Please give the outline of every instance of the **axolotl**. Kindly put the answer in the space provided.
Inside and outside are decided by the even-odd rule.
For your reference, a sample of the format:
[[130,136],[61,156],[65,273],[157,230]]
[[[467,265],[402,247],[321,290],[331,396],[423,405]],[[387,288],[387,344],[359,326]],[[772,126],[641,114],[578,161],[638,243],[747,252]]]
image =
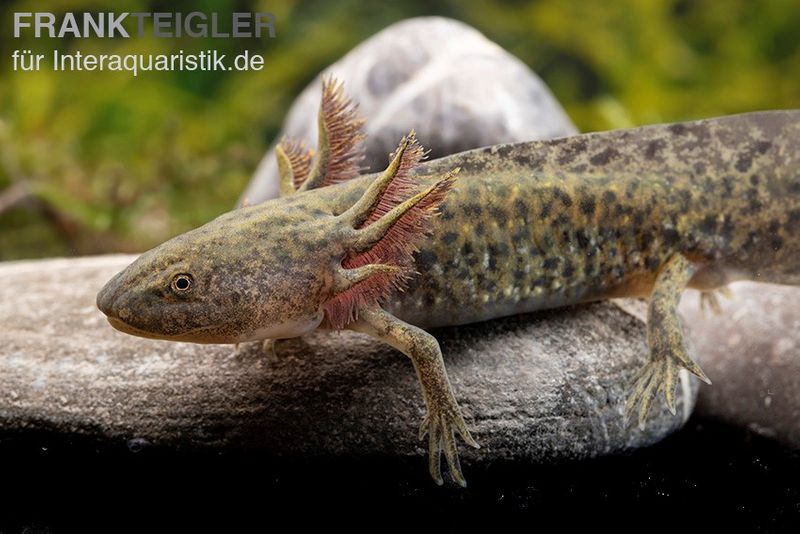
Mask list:
[[653,399],[660,391],[674,414],[676,375],[682,368],[709,382],[701,368],[688,353],[676,309],[685,287],[701,289],[713,301],[714,291],[737,279],[800,285],[800,111],[764,112],[478,149],[427,162],[413,132],[402,140],[383,173],[362,174],[363,121],[339,84],[328,79],[323,88],[316,152],[285,138],[277,147],[282,197],[239,208],[147,251],[105,285],[96,301],[114,328],[143,337],[200,343],[230,343],[291,338],[319,329],[347,329],[368,334],[408,355],[416,369],[427,411],[420,428],[420,439],[428,434],[429,474],[441,485],[440,457],[443,452],[453,480],[464,486],[455,437],[477,448],[452,391],[437,340],[426,329],[617,297],[648,297],[647,338],[651,357],[635,378],[623,414],[644,424]]

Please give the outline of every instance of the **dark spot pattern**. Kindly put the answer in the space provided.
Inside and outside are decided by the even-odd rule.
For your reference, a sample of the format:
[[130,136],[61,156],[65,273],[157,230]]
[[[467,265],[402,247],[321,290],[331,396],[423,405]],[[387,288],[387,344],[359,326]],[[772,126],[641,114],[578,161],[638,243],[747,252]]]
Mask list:
[[580,202],[580,209],[583,214],[589,216],[593,215],[595,211],[595,202],[594,198],[590,197],[583,197]]
[[654,271],[659,267],[660,263],[661,263],[659,258],[657,257],[648,256],[645,260],[645,266],[648,270],[653,271]]
[[742,172],[746,172],[751,167],[752,161],[750,154],[741,154],[737,160],[735,167],[738,171]]
[[613,148],[609,147],[602,151],[597,153],[590,158],[590,162],[592,165],[599,166],[608,164],[612,160],[620,156],[619,151]]
[[590,243],[590,238],[584,230],[579,230],[575,232],[576,240],[579,248],[583,250],[587,249]]
[[432,266],[438,262],[436,253],[428,249],[417,252],[415,259],[418,266],[425,269],[430,270]]
[[479,204],[471,202],[472,203],[465,203],[462,208],[465,215],[469,218],[476,218],[481,216],[483,211],[482,207]]
[[517,199],[514,203],[515,213],[516,211],[517,216],[523,219],[527,220],[528,218],[529,210],[527,205],[523,200]]
[[661,139],[657,139],[648,143],[645,150],[645,158],[648,160],[653,160],[658,156],[659,152],[663,150],[665,146],[665,142]]
[[565,148],[560,153],[557,158],[558,165],[566,165],[573,162],[575,158],[587,150],[587,143],[584,139],[577,142],[567,144]]
[[563,190],[559,188],[554,188],[553,193],[556,198],[560,200],[564,207],[571,207],[573,203],[570,195]]
[[678,123],[679,124],[674,124],[670,126],[669,125],[669,130],[673,135],[680,136],[685,134],[687,130],[685,125]]
[[545,260],[542,265],[542,268],[549,271],[553,270],[557,267],[559,262],[559,258],[551,257],[550,257],[546,259]]
[[505,225],[507,221],[507,216],[505,210],[495,207],[490,208],[490,213],[493,219],[500,225]]
[[704,217],[700,224],[700,230],[705,233],[709,235],[713,235],[715,233],[717,225],[717,217],[712,214]]
[[[781,168],[797,150],[798,126],[800,114],[790,112],[779,115],[741,116],[497,147],[444,158],[419,171],[422,177],[460,165],[458,195],[445,203],[432,238],[418,246],[435,248],[441,267],[452,263],[452,273],[439,280],[444,299],[437,299],[436,313],[445,317],[491,317],[493,302],[508,303],[511,295],[522,303],[558,303],[581,297],[582,291],[599,292],[625,287],[631,276],[660,272],[671,255],[681,252],[704,266],[729,261],[748,267],[762,261],[761,274],[771,272],[765,258],[784,258],[796,245],[789,229],[800,225],[800,178],[794,168]],[[425,280],[426,270],[422,269],[402,298],[416,304],[431,287]],[[491,189],[480,185],[491,180]]]
[[447,245],[449,245],[453,243],[458,239],[458,235],[454,232],[446,232],[442,237],[442,242]]

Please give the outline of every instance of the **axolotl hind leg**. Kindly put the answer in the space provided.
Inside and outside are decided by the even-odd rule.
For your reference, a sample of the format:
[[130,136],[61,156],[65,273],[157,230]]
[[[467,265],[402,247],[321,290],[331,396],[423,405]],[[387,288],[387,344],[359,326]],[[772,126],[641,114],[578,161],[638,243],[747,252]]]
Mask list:
[[647,320],[647,335],[651,361],[638,372],[632,392],[628,398],[625,410],[625,420],[629,420],[639,405],[638,420],[640,428],[644,427],[648,412],[654,397],[660,390],[664,393],[667,405],[671,412],[675,413],[674,391],[678,372],[683,367],[705,382],[711,384],[709,380],[698,364],[691,359],[686,350],[684,336],[677,310],[681,295],[692,275],[692,265],[682,254],[676,254],[665,263],[657,276],[649,301]]

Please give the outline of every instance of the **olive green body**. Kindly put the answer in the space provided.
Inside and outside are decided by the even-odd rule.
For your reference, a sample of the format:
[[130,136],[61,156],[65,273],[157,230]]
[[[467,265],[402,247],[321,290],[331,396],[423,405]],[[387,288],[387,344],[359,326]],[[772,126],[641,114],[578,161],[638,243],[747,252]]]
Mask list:
[[[664,261],[676,252],[686,254],[696,270],[689,285],[709,290],[739,278],[800,285],[800,111],[757,113],[679,124],[477,149],[424,164],[416,171],[422,176],[461,167],[457,182],[441,206],[430,236],[418,244],[416,275],[405,292],[394,295],[384,308],[401,318],[422,327],[462,324],[518,313],[617,296],[647,296]],[[312,192],[315,204],[335,206],[340,212],[356,200],[373,177],[367,177],[345,184]]]
[[[620,296],[649,296],[647,328],[650,361],[638,374],[624,410],[625,419],[637,412],[642,427],[655,394],[663,391],[668,408],[675,413],[675,388],[681,368],[708,382],[708,378],[686,350],[677,307],[684,287],[712,290],[738,279],[800,285],[800,111],[759,113],[479,149],[418,165],[421,150],[412,136],[403,139],[385,172],[323,187],[328,169],[343,169],[342,158],[319,157],[301,187],[293,185],[309,160],[292,144],[282,154],[282,182],[287,196],[230,212],[145,253],[101,289],[96,302],[114,327],[133,335],[199,343],[229,343],[300,336],[317,328],[348,328],[377,338],[409,355],[419,377],[427,412],[420,429],[429,436],[429,471],[436,482],[442,484],[439,456],[443,452],[454,480],[464,486],[454,435],[476,447],[449,383],[437,340],[421,328],[469,323],[522,312]],[[341,154],[343,129],[331,127],[336,143],[321,135],[321,155]],[[340,124],[322,115],[321,125]]]
[[[416,240],[415,271],[405,291],[393,293],[383,307],[400,318],[422,327],[462,324],[511,314],[611,297],[648,294],[663,262],[675,253],[683,253],[692,264],[694,287],[710,289],[740,278],[800,285],[800,111],[781,111],[748,114],[693,122],[583,135],[564,139],[487,147],[421,164],[412,171],[427,185],[457,167],[461,169],[424,238]],[[221,343],[301,335],[323,324],[322,305],[335,295],[335,274],[348,250],[351,228],[338,217],[355,204],[378,175],[373,174],[232,211],[197,229],[177,237],[149,251],[107,284],[98,296],[98,304],[118,328],[137,335],[198,342]],[[192,275],[197,286],[188,295],[172,294],[169,280],[182,271]]]

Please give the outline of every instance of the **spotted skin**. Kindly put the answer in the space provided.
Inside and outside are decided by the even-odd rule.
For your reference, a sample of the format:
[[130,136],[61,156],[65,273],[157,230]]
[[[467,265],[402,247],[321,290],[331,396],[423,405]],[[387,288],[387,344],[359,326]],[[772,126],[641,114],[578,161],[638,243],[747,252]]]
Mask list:
[[[648,335],[652,360],[639,376],[627,406],[629,416],[639,406],[639,421],[643,423],[655,392],[662,391],[672,409],[675,372],[685,367],[704,379],[705,375],[686,353],[676,307],[685,286],[711,291],[741,278],[800,286],[800,111],[778,111],[585,135],[563,139],[487,147],[421,164],[412,170],[421,190],[441,183],[446,173],[461,169],[438,209],[415,241],[414,270],[404,290],[366,307],[346,327],[372,335],[408,354],[417,370],[428,412],[423,429],[429,436],[431,475],[440,483],[439,456],[443,451],[454,480],[464,483],[454,443],[455,433],[474,445],[453,395],[436,341],[424,328],[468,323],[524,312],[622,296],[649,296]],[[341,284],[363,276],[342,275],[343,261],[352,251],[356,229],[351,212],[387,174],[389,170],[234,211],[145,253],[99,292],[98,305],[115,327],[132,334],[174,340],[219,343],[298,336],[325,325],[325,307]],[[191,274],[195,286],[184,294],[169,290],[175,275]]]

